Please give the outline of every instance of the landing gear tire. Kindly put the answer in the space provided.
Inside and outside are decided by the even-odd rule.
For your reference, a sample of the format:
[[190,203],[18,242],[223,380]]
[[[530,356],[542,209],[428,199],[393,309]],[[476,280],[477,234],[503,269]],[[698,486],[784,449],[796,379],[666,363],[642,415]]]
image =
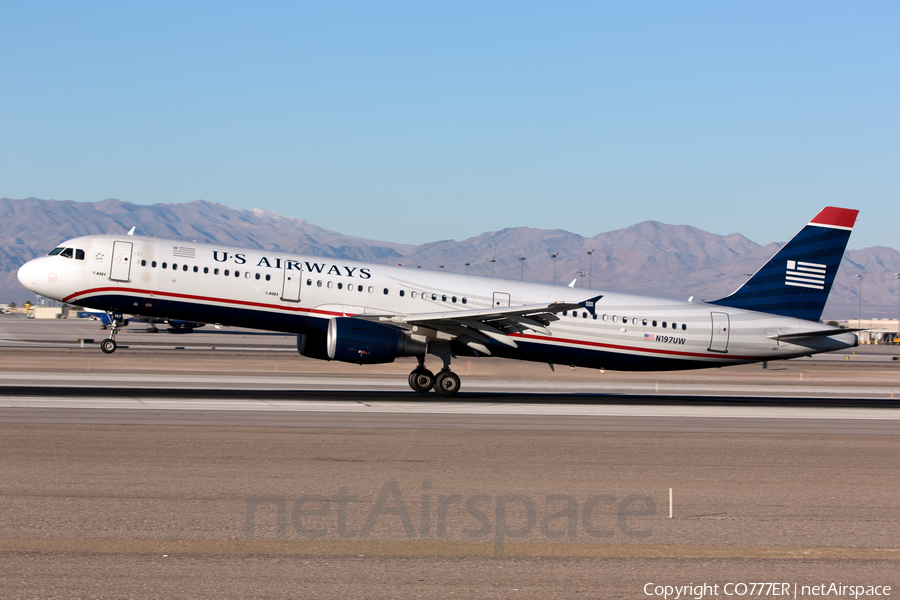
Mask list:
[[107,354],[112,354],[116,349],[117,343],[112,339],[105,339],[100,343],[100,347],[101,351]]
[[410,386],[416,393],[424,394],[431,390],[435,383],[435,377],[433,373],[426,369],[417,369],[410,373],[408,380]]
[[459,390],[461,385],[460,378],[454,373],[448,370],[444,370],[437,375],[434,386],[435,391],[440,395],[445,396],[454,396]]

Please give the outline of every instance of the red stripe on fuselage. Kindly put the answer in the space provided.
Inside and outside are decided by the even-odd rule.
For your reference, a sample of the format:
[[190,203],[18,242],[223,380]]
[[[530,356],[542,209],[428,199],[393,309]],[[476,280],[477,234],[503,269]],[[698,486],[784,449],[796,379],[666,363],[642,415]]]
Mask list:
[[342,316],[343,313],[316,310],[297,306],[285,306],[231,299],[214,298],[187,294],[128,288],[107,287],[109,288],[96,288],[75,293],[63,298],[63,302],[71,302],[75,299],[84,296],[105,293],[143,294],[152,297],[164,297],[217,303],[269,309],[277,311],[285,311],[297,313],[311,313],[336,316]]
[[760,360],[760,357],[752,356],[729,355],[706,353],[700,353],[650,348],[642,348],[613,344],[580,340],[535,335],[517,334],[511,334],[510,337],[517,337],[547,342],[555,342],[578,345],[615,350],[666,355],[699,358],[714,358],[720,360],[734,360],[738,361],[749,360]]
[[[90,295],[105,293],[141,294],[153,297],[164,297],[247,307],[269,309],[273,311],[284,311],[329,316],[343,316],[344,313],[319,310],[295,306],[284,306],[248,301],[208,297],[195,295],[127,288],[107,287],[103,288],[95,288],[74,293],[61,300],[70,303],[75,299]],[[644,348],[564,338],[515,333],[510,336],[536,341],[621,351],[678,357],[715,359],[721,361],[748,361],[761,360],[761,357],[688,352],[653,348]]]

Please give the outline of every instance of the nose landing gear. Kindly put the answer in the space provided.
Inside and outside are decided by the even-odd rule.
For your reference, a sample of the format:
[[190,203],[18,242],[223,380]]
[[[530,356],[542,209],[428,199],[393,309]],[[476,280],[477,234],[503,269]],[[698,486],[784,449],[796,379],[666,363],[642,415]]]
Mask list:
[[113,313],[107,312],[106,314],[110,321],[109,328],[109,337],[100,343],[100,348],[103,353],[107,354],[111,354],[116,351],[117,345],[115,339],[119,326],[124,323],[123,316],[121,313]]

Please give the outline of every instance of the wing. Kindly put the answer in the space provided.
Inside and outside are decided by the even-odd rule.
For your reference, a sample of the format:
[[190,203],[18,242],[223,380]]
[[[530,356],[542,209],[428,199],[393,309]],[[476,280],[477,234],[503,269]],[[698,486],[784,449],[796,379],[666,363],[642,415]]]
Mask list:
[[559,320],[557,313],[584,308],[593,315],[595,304],[603,295],[600,295],[581,302],[555,302],[548,304],[533,304],[475,310],[452,311],[436,313],[418,313],[399,315],[360,315],[359,317],[393,324],[407,330],[412,339],[425,342],[446,342],[455,341],[464,344],[477,353],[491,355],[488,345],[493,341],[516,349],[517,345],[510,335],[530,330],[548,336],[553,335],[547,327],[553,322]]

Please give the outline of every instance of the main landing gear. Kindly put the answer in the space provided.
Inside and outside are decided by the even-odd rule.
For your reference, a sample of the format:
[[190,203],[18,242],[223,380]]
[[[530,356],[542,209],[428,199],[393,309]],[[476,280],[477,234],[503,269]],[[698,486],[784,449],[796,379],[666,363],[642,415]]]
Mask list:
[[453,396],[458,392],[461,386],[460,377],[449,369],[450,358],[449,353],[442,353],[438,355],[444,360],[444,366],[440,372],[436,376],[424,366],[424,356],[418,357],[419,365],[410,374],[408,380],[410,386],[416,393],[425,394],[433,388],[437,394],[444,396]]
[[103,353],[107,354],[111,354],[116,351],[117,345],[115,339],[119,327],[123,322],[123,315],[120,313],[111,313],[107,312],[110,321],[109,330],[109,337],[100,343],[100,348]]

